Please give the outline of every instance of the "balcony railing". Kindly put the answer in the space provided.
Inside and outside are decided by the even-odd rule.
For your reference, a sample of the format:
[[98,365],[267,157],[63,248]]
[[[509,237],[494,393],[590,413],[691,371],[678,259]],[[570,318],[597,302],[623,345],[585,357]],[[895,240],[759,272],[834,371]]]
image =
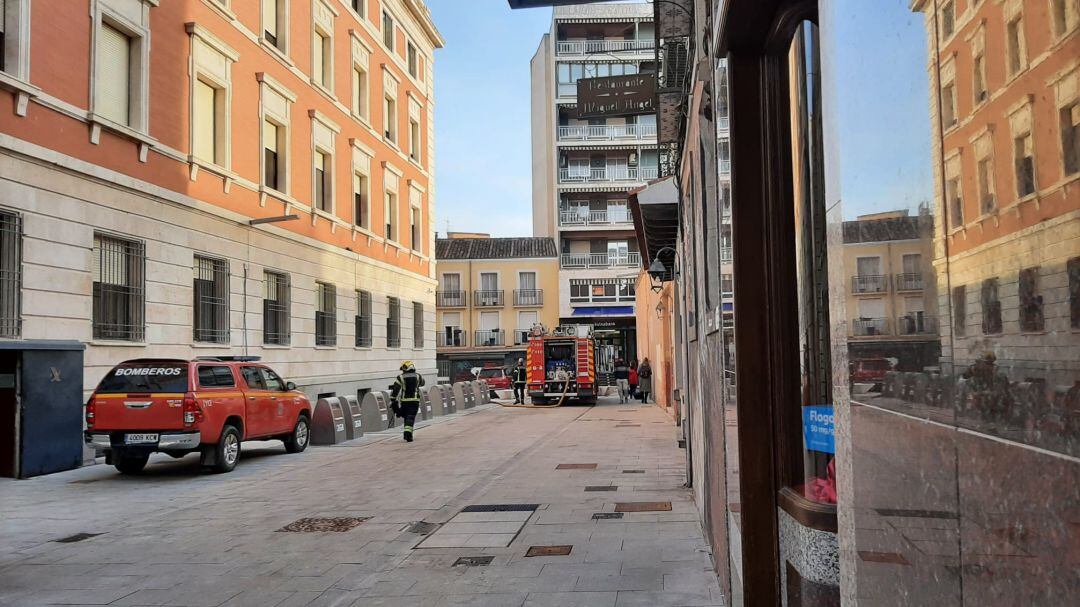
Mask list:
[[733,247],[721,247],[720,252],[720,258],[721,262],[725,263],[729,263],[733,261]]
[[568,253],[562,255],[561,267],[566,269],[585,268],[630,267],[637,267],[641,265],[640,252],[630,252],[625,254],[597,253]]
[[556,51],[559,56],[574,55],[578,56],[599,53],[640,52],[653,51],[656,42],[652,39],[643,39],[639,40],[596,40],[558,41]]
[[437,333],[437,347],[463,347],[467,346],[467,336],[465,331],[459,328],[452,328],[448,331],[445,329]]
[[896,291],[911,291],[922,290],[924,287],[922,273],[898,273],[895,278]]
[[658,169],[654,167],[570,167],[559,169],[559,183],[585,183],[608,182],[638,182],[651,180],[657,177]]
[[442,308],[466,307],[467,303],[467,295],[465,290],[449,290],[447,291],[436,291],[436,306]]
[[559,226],[592,226],[597,225],[606,226],[632,223],[632,218],[626,206],[613,206],[601,210],[577,209],[561,210],[559,214]]
[[473,305],[476,307],[502,307],[504,304],[504,291],[500,290],[475,290],[473,296]]
[[514,332],[514,345],[524,345],[528,343],[530,333],[530,329],[515,329]]
[[887,289],[887,277],[883,275],[861,275],[852,277],[852,292],[857,294],[864,293],[884,293]]
[[937,325],[936,318],[922,315],[905,315],[897,318],[897,322],[896,327],[898,335],[929,335],[937,333]]
[[484,347],[505,346],[505,331],[500,329],[495,330],[484,330],[476,331],[474,345],[480,347]]
[[514,291],[514,306],[543,306],[544,293],[542,289],[518,289]]
[[657,135],[657,126],[652,124],[627,124],[623,125],[582,125],[558,126],[558,141],[608,141],[654,139]]
[[853,330],[853,335],[859,336],[889,335],[888,319],[882,318],[860,318],[854,319],[852,324]]

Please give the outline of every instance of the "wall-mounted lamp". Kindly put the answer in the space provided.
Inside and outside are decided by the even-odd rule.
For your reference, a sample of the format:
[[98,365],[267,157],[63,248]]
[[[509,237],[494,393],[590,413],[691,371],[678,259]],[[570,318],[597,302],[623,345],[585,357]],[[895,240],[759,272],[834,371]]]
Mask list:
[[678,277],[677,256],[677,252],[673,247],[664,246],[655,253],[647,271],[650,277],[651,288],[653,292],[660,293],[663,288],[663,279],[668,270],[664,263],[659,259],[661,254],[669,250],[673,255],[673,261],[672,274]]

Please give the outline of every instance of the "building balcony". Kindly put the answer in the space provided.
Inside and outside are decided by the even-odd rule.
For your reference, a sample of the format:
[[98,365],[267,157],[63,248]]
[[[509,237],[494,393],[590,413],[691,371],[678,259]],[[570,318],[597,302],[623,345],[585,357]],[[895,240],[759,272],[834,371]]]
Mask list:
[[723,263],[733,263],[733,247],[721,247],[720,252],[720,261]]
[[538,307],[543,305],[544,301],[544,291],[541,289],[516,289],[514,292],[514,305],[520,307]]
[[597,210],[590,210],[586,208],[563,210],[559,211],[559,227],[620,226],[633,226],[633,220],[626,205]]
[[504,290],[475,290],[473,296],[473,303],[474,307],[481,308],[502,307],[504,304]]
[[639,53],[652,52],[655,47],[655,40],[651,39],[631,40],[612,40],[592,40],[558,41],[556,51],[557,56],[586,56],[591,54],[610,53]]
[[481,330],[475,331],[474,345],[478,347],[497,347],[505,345],[505,331],[500,329],[493,330]]
[[566,253],[561,256],[561,267],[565,269],[607,268],[622,267],[641,267],[641,257],[639,252],[630,252],[625,254],[597,253]]
[[937,319],[934,317],[925,316],[921,314],[909,314],[909,315],[898,317],[896,327],[898,335],[906,336],[917,335],[937,335]]
[[718,160],[718,170],[721,175],[729,175],[731,171],[731,160]]
[[524,345],[528,344],[531,329],[515,329],[514,332],[514,345]]
[[655,179],[659,170],[655,167],[572,167],[570,168],[560,168],[558,177],[560,183],[572,184],[579,183],[643,182]]
[[467,347],[467,335],[465,331],[459,328],[451,328],[448,330],[444,330],[437,333],[437,347],[447,348],[452,347]]
[[636,296],[636,282],[632,279],[572,279],[570,283],[570,305],[584,305],[622,303],[634,303]]
[[860,318],[852,320],[852,331],[854,336],[859,337],[883,335],[889,335],[889,326],[888,319],[884,318]]
[[924,289],[923,278],[922,273],[900,273],[895,275],[895,286],[897,291],[918,291]]
[[639,141],[649,139],[655,139],[657,135],[657,128],[655,124],[625,124],[621,125],[583,125],[559,126],[557,134],[558,140],[568,142]]
[[449,291],[436,291],[436,306],[439,308],[462,308],[467,306],[467,296],[466,291],[460,290],[451,290]]
[[887,291],[887,277],[883,275],[860,275],[852,277],[852,293],[857,294],[872,294],[883,293]]

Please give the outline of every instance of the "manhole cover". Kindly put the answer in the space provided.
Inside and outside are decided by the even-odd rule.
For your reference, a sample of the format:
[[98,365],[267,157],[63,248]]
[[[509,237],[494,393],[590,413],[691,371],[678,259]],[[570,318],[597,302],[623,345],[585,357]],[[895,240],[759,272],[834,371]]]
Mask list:
[[531,512],[536,510],[540,504],[488,504],[486,505],[471,505],[464,508],[460,511],[466,513],[473,512]]
[[420,534],[429,534],[435,531],[440,526],[436,523],[424,522],[415,522],[408,526],[406,530],[411,533]]
[[298,520],[283,527],[276,531],[283,532],[346,532],[358,526],[364,522],[370,519],[370,517],[341,517],[339,518],[303,518]]
[[618,487],[616,486],[586,486],[584,490],[587,492],[617,491]]
[[529,548],[525,556],[528,557],[553,556],[565,556],[571,553],[573,546],[571,545],[557,545],[553,546],[533,546]]
[[597,463],[565,463],[563,464],[558,464],[555,470],[563,470],[586,469],[597,469]]
[[595,513],[592,515],[592,519],[597,520],[622,519],[624,514],[620,512],[614,512],[610,513],[606,512],[601,512],[599,513]]
[[644,474],[646,470],[640,469],[631,469],[627,470],[622,470],[623,474]]
[[82,532],[76,534],[55,540],[52,542],[59,543],[72,543],[79,542],[101,535],[101,533],[88,533]]
[[480,566],[486,566],[492,563],[494,556],[468,556],[458,558],[453,564],[453,566],[465,566],[469,567]]
[[631,502],[627,503],[616,503],[615,512],[641,512],[668,511],[672,510],[670,502]]

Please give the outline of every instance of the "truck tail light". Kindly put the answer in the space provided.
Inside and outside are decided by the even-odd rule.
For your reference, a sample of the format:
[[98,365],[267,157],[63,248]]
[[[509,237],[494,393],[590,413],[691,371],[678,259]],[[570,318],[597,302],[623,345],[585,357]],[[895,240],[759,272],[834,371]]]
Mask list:
[[94,398],[92,395],[85,406],[85,420],[87,429],[92,430],[94,427],[96,412],[96,403]]
[[190,427],[200,424],[204,419],[203,412],[196,399],[193,393],[185,393],[182,407],[185,427]]

